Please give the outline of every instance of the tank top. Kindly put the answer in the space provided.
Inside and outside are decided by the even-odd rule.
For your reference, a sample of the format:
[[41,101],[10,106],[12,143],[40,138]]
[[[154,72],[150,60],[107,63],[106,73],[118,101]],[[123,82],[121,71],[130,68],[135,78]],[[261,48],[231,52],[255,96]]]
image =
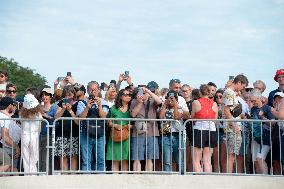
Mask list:
[[[201,106],[201,110],[195,113],[193,119],[215,119],[216,114],[212,109],[214,102],[213,100],[206,98],[201,98],[197,100],[200,102]],[[216,127],[214,122],[212,121],[196,121],[194,125],[194,129],[203,130],[205,130],[216,131]]]
[[215,119],[216,114],[212,109],[214,102],[213,100],[206,98],[201,98],[197,100],[200,102],[201,106],[201,110],[195,113],[194,119]]

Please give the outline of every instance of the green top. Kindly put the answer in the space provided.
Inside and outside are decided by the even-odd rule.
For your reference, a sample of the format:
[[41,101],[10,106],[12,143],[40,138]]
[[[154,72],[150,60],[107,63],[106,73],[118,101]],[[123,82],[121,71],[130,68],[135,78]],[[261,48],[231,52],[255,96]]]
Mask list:
[[[114,106],[110,108],[109,118],[131,118],[131,116],[129,110],[123,113],[118,107],[118,109]],[[118,124],[124,126],[124,125],[128,125],[130,122],[131,121],[126,121],[122,120],[124,121],[119,120],[115,120],[114,119],[113,124]]]

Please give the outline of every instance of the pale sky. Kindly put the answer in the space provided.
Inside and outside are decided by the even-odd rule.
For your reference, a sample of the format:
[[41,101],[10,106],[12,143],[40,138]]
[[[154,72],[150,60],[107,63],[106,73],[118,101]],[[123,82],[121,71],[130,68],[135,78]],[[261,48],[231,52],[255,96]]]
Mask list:
[[154,0],[150,1],[140,0],[79,0],[75,1],[67,0],[0,0],[0,55],[9,58],[15,59],[20,65],[34,69],[38,73],[45,76],[50,86],[58,76],[65,76],[67,71],[71,71],[79,83],[85,84],[89,81],[93,80],[109,82],[112,78],[117,80],[119,73],[129,70],[135,84],[146,84],[153,79],[162,87],[167,87],[170,79],[175,78],[196,88],[201,84],[211,81],[215,82],[219,87],[223,87],[229,76],[243,73],[248,77],[251,86],[256,79],[262,79],[267,85],[266,95],[278,85],[273,79],[276,70],[284,67],[284,0],[175,0]]

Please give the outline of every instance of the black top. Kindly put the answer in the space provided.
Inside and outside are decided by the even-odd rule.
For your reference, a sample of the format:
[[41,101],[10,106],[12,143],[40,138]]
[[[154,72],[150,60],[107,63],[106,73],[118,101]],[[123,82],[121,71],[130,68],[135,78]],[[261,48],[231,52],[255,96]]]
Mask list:
[[[79,129],[80,129],[78,125],[73,121],[69,120],[58,120],[56,123],[55,136],[60,137],[62,137],[62,130],[63,132],[63,137],[65,137],[69,138],[71,134],[71,130],[72,132],[72,137],[78,137],[79,135]],[[72,117],[70,113],[69,113],[66,109],[61,117]],[[72,111],[76,114],[77,109],[76,102],[72,107]],[[62,104],[63,100],[59,101],[58,106],[62,108]],[[63,129],[62,127],[63,124]]]

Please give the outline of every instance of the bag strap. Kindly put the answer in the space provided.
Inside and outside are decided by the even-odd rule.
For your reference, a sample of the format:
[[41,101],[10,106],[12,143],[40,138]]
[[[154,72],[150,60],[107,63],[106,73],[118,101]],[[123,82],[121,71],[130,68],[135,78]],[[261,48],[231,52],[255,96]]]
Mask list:
[[145,119],[148,119],[148,116],[150,104],[150,97],[147,101],[147,102],[145,110]]

